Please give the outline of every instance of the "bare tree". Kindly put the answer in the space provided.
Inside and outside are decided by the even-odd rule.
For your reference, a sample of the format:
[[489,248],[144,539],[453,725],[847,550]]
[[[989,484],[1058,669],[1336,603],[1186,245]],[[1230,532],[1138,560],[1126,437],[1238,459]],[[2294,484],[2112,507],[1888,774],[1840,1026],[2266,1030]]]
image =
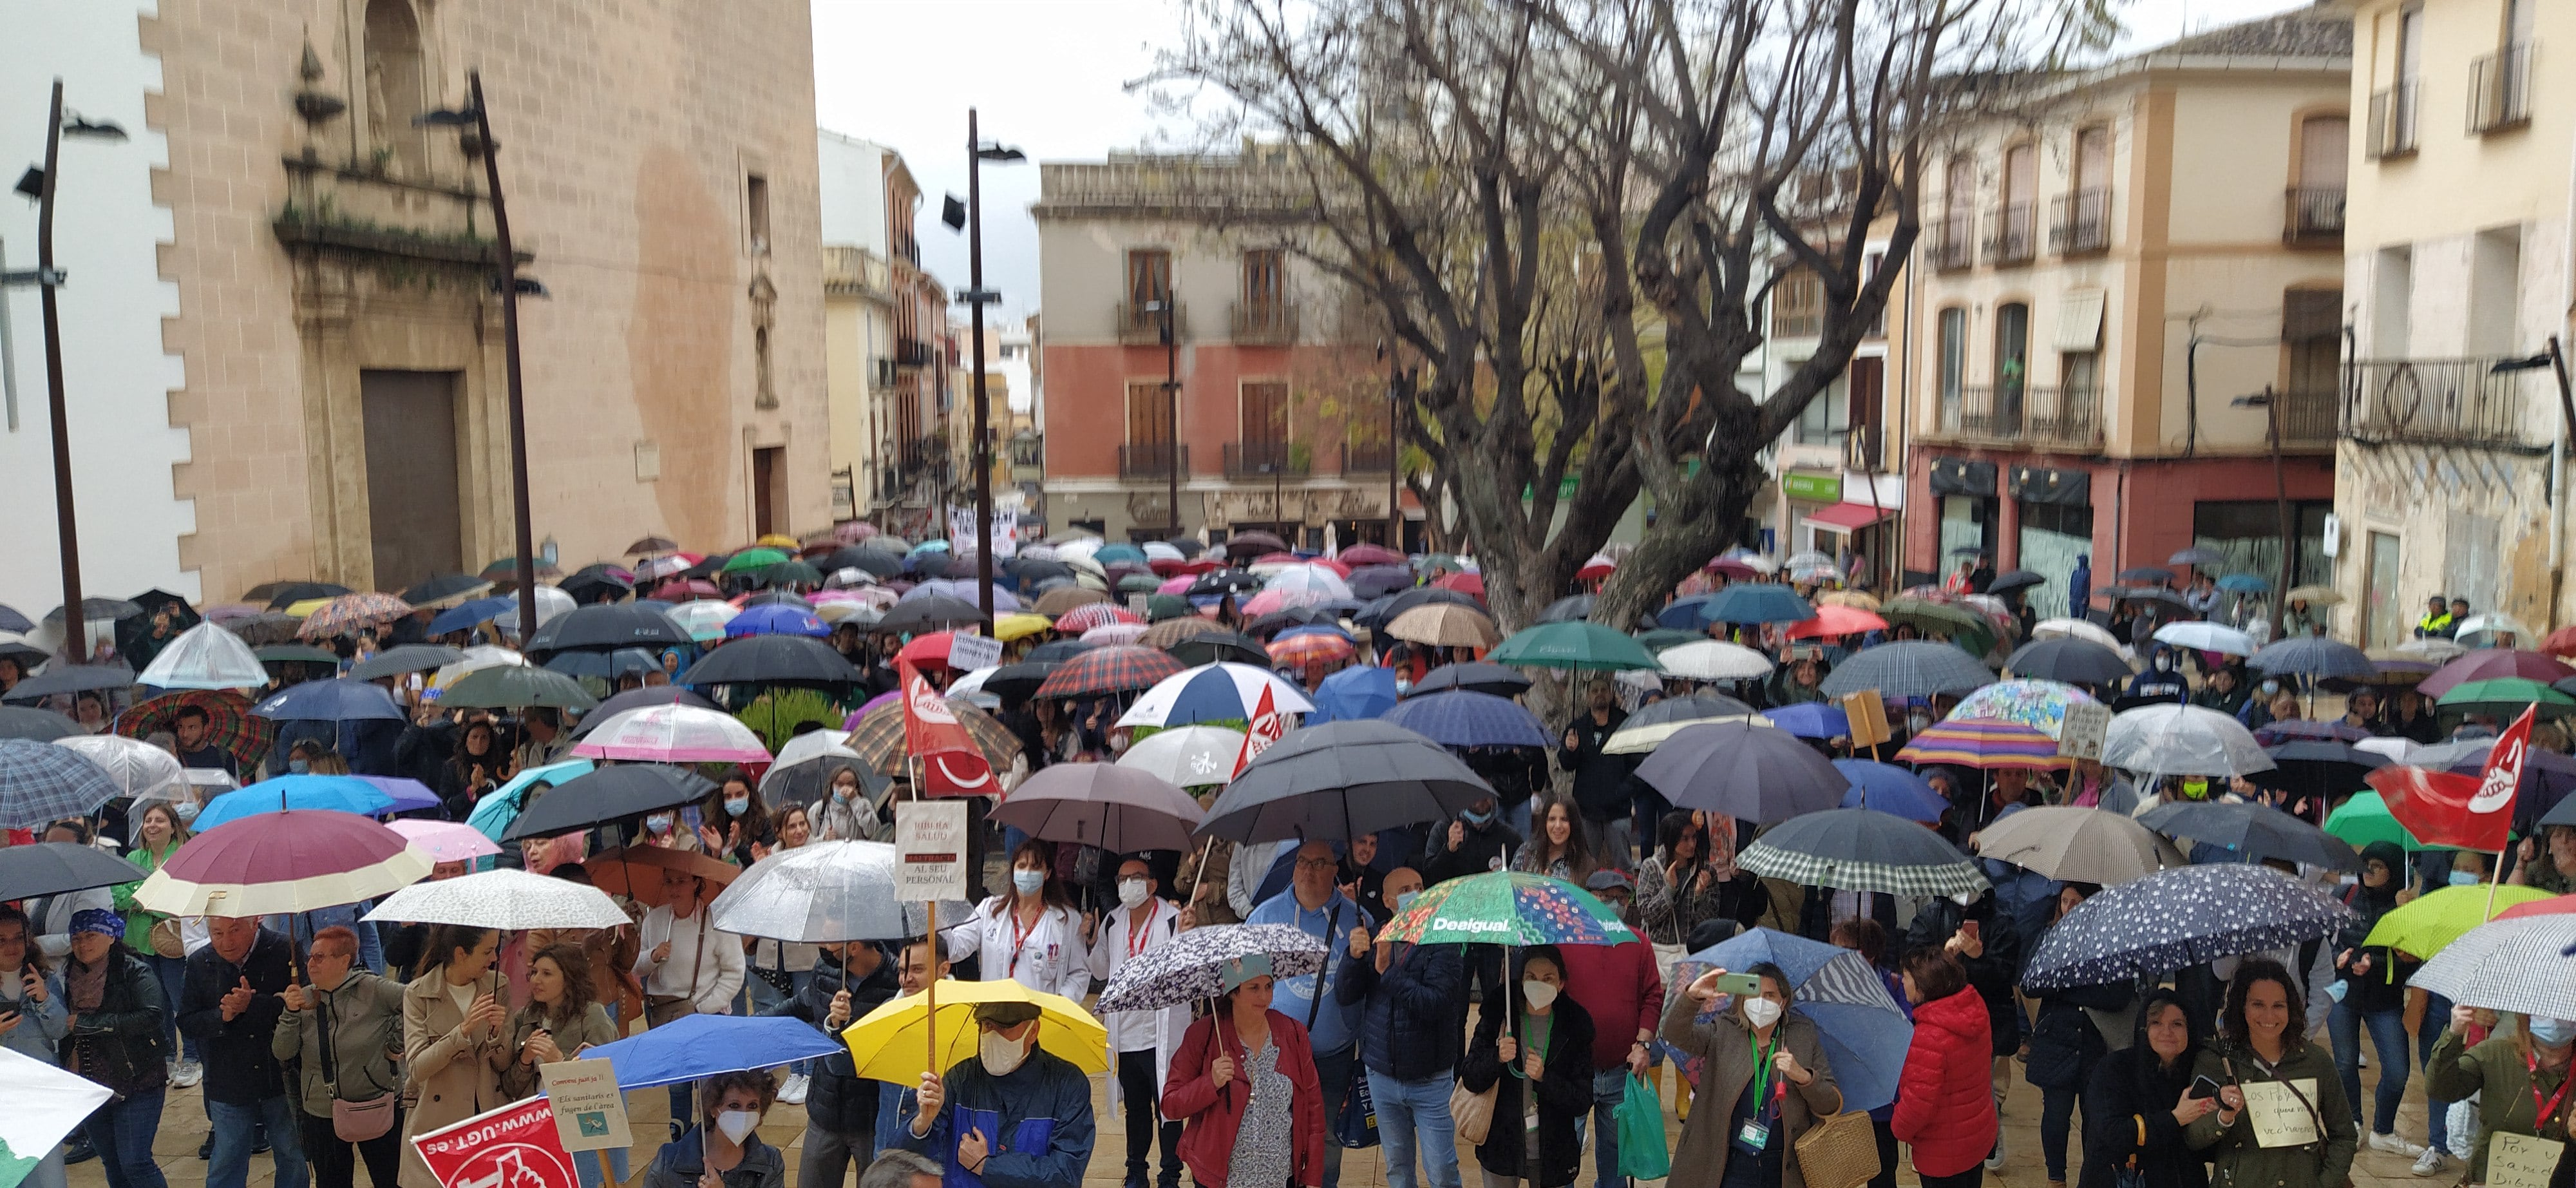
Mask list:
[[[1499,620],[1516,627],[1559,593],[1642,494],[1658,511],[1651,529],[1606,585],[1595,618],[1624,628],[1732,540],[1766,477],[1761,455],[1837,377],[1886,302],[1918,231],[1925,158],[1995,80],[2107,41],[2111,0],[1191,0],[1187,24],[1152,81],[1215,94],[1242,132],[1279,141],[1299,182],[1312,231],[1293,244],[1371,305],[1418,365],[1394,379],[1411,397],[1406,437],[1431,459],[1434,520],[1443,490],[1454,498]],[[1760,315],[1771,286],[1792,269],[1814,273],[1825,296],[1815,353],[1770,391],[1745,392],[1738,377],[1763,340]],[[1869,268],[1871,241],[1882,243],[1886,266]]]

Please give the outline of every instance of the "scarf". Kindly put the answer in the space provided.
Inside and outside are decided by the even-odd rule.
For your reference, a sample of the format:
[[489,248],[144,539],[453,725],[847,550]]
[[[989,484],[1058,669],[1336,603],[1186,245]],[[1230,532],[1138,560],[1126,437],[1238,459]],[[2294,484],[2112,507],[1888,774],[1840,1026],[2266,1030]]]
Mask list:
[[1707,851],[1705,864],[1716,881],[1732,881],[1738,873],[1735,861],[1736,843],[1736,823],[1731,816],[1712,813],[1709,817],[1705,846]]
[[75,959],[67,962],[65,969],[65,991],[72,1011],[79,1013],[93,1012],[101,1006],[105,992],[109,960],[104,959],[94,966],[85,966]]

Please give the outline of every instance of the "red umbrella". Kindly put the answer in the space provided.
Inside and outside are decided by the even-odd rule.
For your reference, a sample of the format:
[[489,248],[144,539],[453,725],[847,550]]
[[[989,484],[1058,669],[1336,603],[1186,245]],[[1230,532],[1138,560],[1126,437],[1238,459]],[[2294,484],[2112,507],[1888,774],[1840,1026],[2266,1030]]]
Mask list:
[[1735,580],[1751,580],[1761,576],[1760,571],[1739,559],[1728,557],[1720,557],[1712,560],[1704,567],[1706,571],[1721,574]]
[[954,631],[940,631],[917,636],[904,645],[898,653],[898,660],[908,661],[920,668],[948,668]]
[[1575,574],[1577,580],[1588,581],[1603,579],[1610,575],[1615,569],[1615,562],[1605,556],[1595,555],[1584,563]]
[[1880,616],[1860,608],[1828,604],[1817,608],[1819,614],[1814,618],[1792,624],[1787,633],[1790,638],[1830,638],[1885,629],[1888,624]]
[[1315,631],[1285,637],[1270,643],[1266,649],[1274,663],[1300,669],[1312,664],[1345,662],[1355,657],[1355,648],[1352,642],[1333,632]]
[[1338,559],[1344,564],[1355,568],[1372,565],[1398,565],[1407,563],[1404,555],[1381,545],[1364,543],[1339,550]]
[[199,834],[184,844],[134,892],[137,904],[166,914],[235,917],[299,913],[384,896],[430,874],[430,858],[398,833],[364,816],[327,810],[286,810],[233,821]]
[[2523,650],[2481,649],[2456,657],[2419,683],[2417,691],[2429,698],[2437,698],[2457,686],[2468,682],[2512,677],[2527,678],[2547,685],[2576,675],[2576,669],[2540,652]]
[[2534,900],[2507,907],[2495,917],[2499,920],[2561,914],[2576,914],[2576,895],[2561,895],[2553,898]]
[[[2555,656],[2567,656],[2576,655],[2576,624],[2553,631],[2541,644],[2542,651]],[[209,611],[206,616],[213,619],[213,612]]]
[[1438,588],[1454,590],[1472,595],[1481,601],[1485,595],[1484,581],[1479,573],[1462,573],[1448,573],[1431,584]]
[[1144,690],[1167,677],[1185,670],[1183,663],[1158,648],[1130,644],[1097,648],[1087,651],[1049,675],[1035,693],[1043,698],[1068,698]]

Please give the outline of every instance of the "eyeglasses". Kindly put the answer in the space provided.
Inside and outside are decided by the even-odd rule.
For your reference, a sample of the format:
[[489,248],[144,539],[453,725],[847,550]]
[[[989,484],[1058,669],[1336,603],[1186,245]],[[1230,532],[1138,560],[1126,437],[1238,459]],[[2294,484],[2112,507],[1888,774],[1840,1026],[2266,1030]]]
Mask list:
[[1322,859],[1298,859],[1294,865],[1299,869],[1321,870],[1334,868],[1339,865],[1338,860],[1327,858]]

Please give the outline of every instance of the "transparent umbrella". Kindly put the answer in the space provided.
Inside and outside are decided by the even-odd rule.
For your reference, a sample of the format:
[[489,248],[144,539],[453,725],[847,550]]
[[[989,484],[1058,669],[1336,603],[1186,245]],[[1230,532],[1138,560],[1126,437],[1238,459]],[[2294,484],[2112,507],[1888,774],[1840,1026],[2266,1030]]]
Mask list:
[[263,689],[271,679],[249,646],[224,627],[208,622],[188,629],[163,648],[136,679],[137,683],[165,689]]
[[2156,705],[2129,710],[2115,715],[2106,732],[2100,761],[2107,766],[2156,775],[2240,776],[2274,769],[2277,765],[2243,726],[2227,714],[2196,706]]
[[[806,943],[897,939],[920,932],[915,914],[906,912],[896,889],[897,852],[891,844],[861,841],[821,841],[774,853],[745,870],[710,904],[710,920],[719,930],[740,935]],[[962,922],[970,910],[964,903],[942,904],[941,917]]]

